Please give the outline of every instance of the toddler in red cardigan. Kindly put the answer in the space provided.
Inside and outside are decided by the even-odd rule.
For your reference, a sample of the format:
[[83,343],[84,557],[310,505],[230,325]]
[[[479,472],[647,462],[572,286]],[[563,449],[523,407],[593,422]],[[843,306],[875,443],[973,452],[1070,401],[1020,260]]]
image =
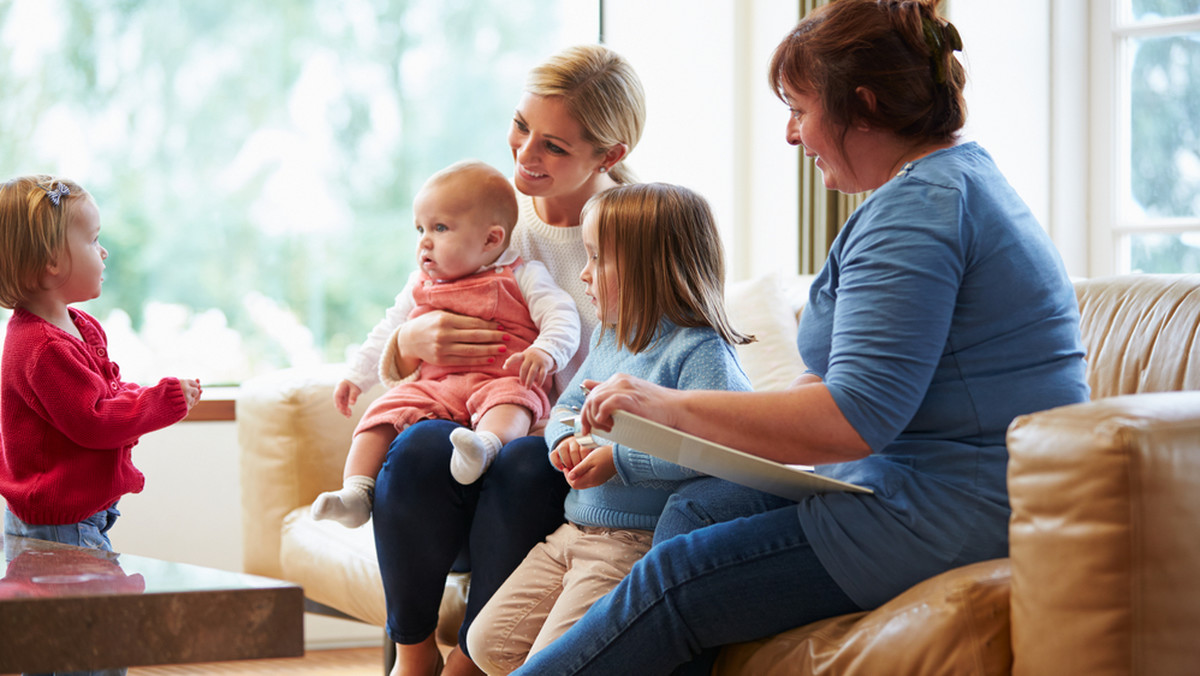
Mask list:
[[93,198],[74,181],[43,175],[17,177],[0,184],[0,306],[14,310],[7,327],[0,370],[0,493],[6,502],[4,533],[111,551],[107,532],[119,514],[115,506],[123,494],[142,491],[145,476],[132,464],[131,451],[140,436],[182,420],[201,395],[199,381],[166,377],[152,388],[122,382],[117,365],[109,359],[106,336],[97,319],[70,305],[100,296],[107,251],[99,244],[100,216]]

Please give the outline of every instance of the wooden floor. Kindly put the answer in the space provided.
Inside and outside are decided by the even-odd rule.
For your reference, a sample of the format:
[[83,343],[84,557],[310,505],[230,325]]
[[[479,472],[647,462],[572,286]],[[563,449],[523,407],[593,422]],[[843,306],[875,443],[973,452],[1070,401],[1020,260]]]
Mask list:
[[383,676],[383,650],[377,647],[351,649],[308,651],[304,657],[267,660],[252,660],[216,663],[203,663],[148,667],[136,667],[128,669],[128,676],[173,676],[214,674],[224,676],[251,676],[275,674],[294,674],[298,676]]

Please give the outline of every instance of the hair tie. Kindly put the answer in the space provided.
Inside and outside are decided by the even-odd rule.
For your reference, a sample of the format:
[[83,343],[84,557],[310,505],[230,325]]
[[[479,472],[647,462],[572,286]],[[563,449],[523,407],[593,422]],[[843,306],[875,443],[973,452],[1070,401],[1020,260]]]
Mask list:
[[47,188],[39,185],[38,187],[43,189],[45,191],[48,198],[55,207],[59,207],[61,198],[70,194],[70,190],[66,184],[59,182],[57,189],[53,187]]
[[922,24],[925,40],[931,52],[931,62],[937,84],[944,84],[947,80],[947,70],[944,55],[948,48],[950,52],[962,50],[963,46],[961,37],[955,26],[948,21],[935,23],[933,19],[923,18]]

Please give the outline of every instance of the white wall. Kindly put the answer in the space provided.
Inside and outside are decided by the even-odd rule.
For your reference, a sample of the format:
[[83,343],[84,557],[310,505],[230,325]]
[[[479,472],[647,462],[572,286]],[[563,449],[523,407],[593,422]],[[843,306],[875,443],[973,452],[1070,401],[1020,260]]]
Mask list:
[[794,272],[798,269],[797,196],[798,150],[784,142],[787,109],[769,90],[766,73],[772,49],[798,19],[798,4],[773,0],[654,0],[605,0],[605,43],[628,59],[641,77],[647,97],[647,121],[642,140],[628,161],[640,179],[682,184],[704,195],[713,207],[728,255],[728,280],[733,281],[775,270]]
[[951,2],[952,19],[964,42],[963,60],[968,76],[967,90],[968,120],[963,137],[976,140],[986,148],[1044,226],[1049,220],[1050,134],[1049,4],[1044,0],[1008,0],[1003,3],[975,2]]

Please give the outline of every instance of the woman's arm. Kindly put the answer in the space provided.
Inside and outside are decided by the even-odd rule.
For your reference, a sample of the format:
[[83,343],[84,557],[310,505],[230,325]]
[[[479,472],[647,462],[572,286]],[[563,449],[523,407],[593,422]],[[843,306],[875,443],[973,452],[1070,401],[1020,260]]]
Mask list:
[[870,448],[842,414],[822,382],[810,379],[781,392],[734,392],[703,390],[680,391],[655,385],[629,375],[619,374],[601,383],[593,381],[584,382],[592,389],[582,409],[583,433],[588,434],[593,426],[601,430],[611,430],[611,416],[615,411],[624,410],[706,439],[762,457],[785,463],[816,465],[858,460],[870,454]]

